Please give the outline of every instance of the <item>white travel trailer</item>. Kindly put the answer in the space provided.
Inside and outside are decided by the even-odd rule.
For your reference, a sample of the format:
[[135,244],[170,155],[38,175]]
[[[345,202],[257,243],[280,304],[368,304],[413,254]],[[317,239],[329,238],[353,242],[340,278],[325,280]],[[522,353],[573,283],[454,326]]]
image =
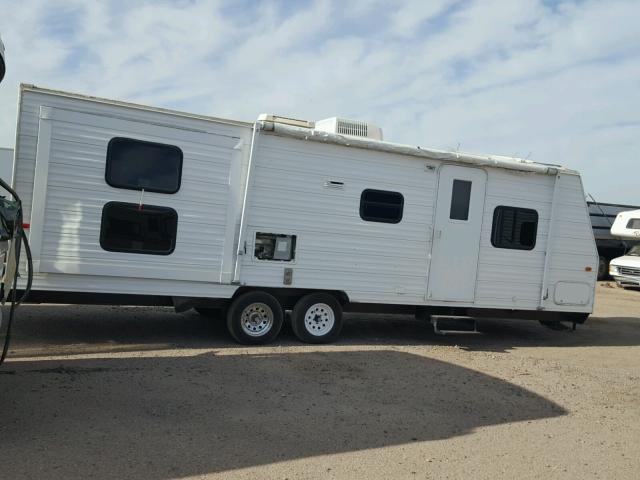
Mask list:
[[583,322],[592,310],[598,259],[579,173],[562,167],[513,158],[439,151],[381,141],[381,131],[370,124],[336,119],[316,123],[264,115],[254,124],[188,114],[22,85],[16,139],[14,185],[22,200],[33,256],[33,288],[30,301],[174,305],[177,310],[226,308],[229,331],[241,343],[262,343],[274,339],[283,323],[283,311],[291,309],[293,330],[302,341],[323,342],[337,338],[344,310],[414,312],[420,315],[458,315],[526,318],[548,321]]
[[[640,244],[634,244],[625,255],[614,259],[610,262],[609,269],[609,273],[613,277],[617,284],[623,287],[640,287]],[[631,240],[640,240],[640,210],[634,210],[632,211],[622,212],[618,214],[611,228],[612,235]]]

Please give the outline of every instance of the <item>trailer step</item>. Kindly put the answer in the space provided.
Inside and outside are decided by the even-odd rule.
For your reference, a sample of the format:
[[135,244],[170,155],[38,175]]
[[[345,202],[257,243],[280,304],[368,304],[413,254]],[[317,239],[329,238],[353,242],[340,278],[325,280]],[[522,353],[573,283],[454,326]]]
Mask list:
[[458,316],[440,316],[432,315],[430,321],[436,334],[440,335],[459,334],[481,334],[477,329],[477,322],[475,318]]

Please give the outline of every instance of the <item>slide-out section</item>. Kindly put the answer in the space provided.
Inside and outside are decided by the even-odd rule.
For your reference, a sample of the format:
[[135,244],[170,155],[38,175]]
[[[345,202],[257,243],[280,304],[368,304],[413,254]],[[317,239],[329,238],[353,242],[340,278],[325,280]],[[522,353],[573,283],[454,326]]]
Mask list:
[[[259,137],[255,149],[247,203],[246,254],[242,258],[240,281],[249,285],[281,287],[285,286],[348,291],[353,302],[392,303],[423,303],[426,293],[428,258],[431,242],[431,226],[437,179],[436,162],[422,161],[394,154],[301,141],[267,134]],[[289,260],[266,259],[265,248],[255,244],[261,233],[295,236],[295,255]],[[285,278],[286,269],[291,269],[292,279]]]
[[[34,289],[46,290],[92,291],[156,295],[229,296],[235,288],[223,292],[217,285],[230,283],[234,267],[238,224],[251,129],[249,125],[242,125],[123,105],[23,87],[21,98],[17,140],[16,187],[24,202],[25,221],[31,225],[29,233],[34,255]],[[145,231],[144,241],[134,238]]]
[[[32,218],[31,240],[37,272],[44,272],[161,278],[218,282],[221,274],[227,218],[230,167],[237,138],[190,131],[47,107],[43,107],[39,131]],[[154,156],[168,167],[162,169],[138,164]],[[138,232],[144,232],[145,241],[135,240]]]

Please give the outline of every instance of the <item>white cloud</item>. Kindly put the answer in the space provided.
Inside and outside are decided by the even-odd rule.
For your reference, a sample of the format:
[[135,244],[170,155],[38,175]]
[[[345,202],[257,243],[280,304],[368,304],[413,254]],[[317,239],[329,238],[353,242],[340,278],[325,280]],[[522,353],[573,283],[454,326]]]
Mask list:
[[391,34],[403,37],[411,38],[415,36],[421,25],[443,13],[445,10],[454,6],[456,2],[452,0],[434,0],[430,1],[418,0],[408,0],[402,3],[397,10],[393,12],[390,19],[391,23],[389,30]]
[[246,1],[87,2],[79,0],[25,0],[11,3],[0,0],[0,30],[7,48],[8,74],[0,89],[0,146],[13,143],[18,81],[207,114],[250,120],[265,111],[313,119],[339,114],[374,121],[384,127],[386,139],[435,147],[455,147],[459,142],[463,150],[528,156],[540,161],[565,164],[583,171],[586,189],[604,201],[640,203],[637,187],[640,128],[640,39],[636,27],[640,20],[640,3],[634,0],[545,2],[532,0],[418,1],[387,2],[376,0],[294,2]]

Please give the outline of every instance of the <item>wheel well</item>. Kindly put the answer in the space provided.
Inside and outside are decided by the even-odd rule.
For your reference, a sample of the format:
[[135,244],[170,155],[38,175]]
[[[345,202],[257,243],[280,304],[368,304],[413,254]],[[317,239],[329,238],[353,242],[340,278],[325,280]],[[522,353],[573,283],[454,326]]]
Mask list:
[[249,287],[241,287],[236,291],[231,300],[249,291],[263,291],[272,295],[278,300],[285,310],[290,310],[300,298],[311,293],[325,293],[333,295],[340,303],[343,307],[349,304],[349,298],[345,291],[329,290],[301,289],[291,288],[271,288]]

